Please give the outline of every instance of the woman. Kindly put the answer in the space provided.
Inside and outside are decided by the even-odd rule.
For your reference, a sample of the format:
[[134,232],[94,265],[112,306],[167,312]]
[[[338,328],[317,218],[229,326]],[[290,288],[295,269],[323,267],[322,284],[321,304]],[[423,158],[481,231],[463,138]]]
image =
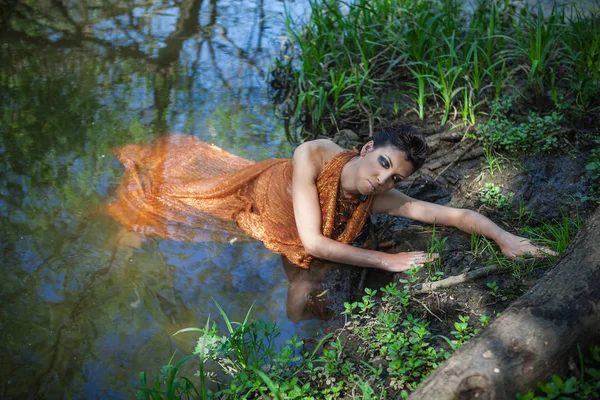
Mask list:
[[[427,150],[424,137],[409,125],[398,125],[381,131],[374,138],[363,146],[359,154],[353,158],[343,167],[340,182],[342,199],[362,196],[373,197],[370,209],[371,214],[385,213],[426,223],[452,226],[468,233],[475,232],[493,240],[499,245],[504,255],[514,257],[527,254],[539,257],[552,251],[534,246],[529,240],[517,236],[503,230],[485,216],[473,211],[448,207],[413,199],[393,188],[423,165]],[[315,181],[327,163],[344,150],[329,140],[316,140],[302,144],[296,150],[293,157],[294,174],[293,179],[293,199],[296,223],[301,240],[307,252],[312,256],[337,262],[398,272],[409,269],[413,265],[422,265],[432,257],[421,251],[390,254],[345,245],[322,235],[322,223]]]
[[147,146],[129,145],[113,150],[126,168],[116,199],[109,207],[109,213],[130,230],[177,240],[229,240],[239,235],[232,225],[223,221],[234,221],[242,231],[264,243],[266,247],[283,255],[300,268],[308,268],[315,257],[336,262],[397,272],[409,269],[411,265],[422,265],[431,257],[422,251],[392,254],[358,248],[350,245],[360,232],[370,214],[383,213],[424,222],[453,226],[468,233],[476,232],[496,241],[506,256],[511,257],[527,254],[538,256],[551,251],[536,247],[528,240],[506,232],[487,218],[473,211],[452,208],[413,199],[394,189],[395,185],[409,176],[423,164],[427,150],[425,138],[409,125],[399,125],[381,131],[356,154],[345,150],[329,140],[316,140],[302,144],[296,149],[292,160],[278,159],[256,163],[233,155],[190,136],[176,135],[161,138]]

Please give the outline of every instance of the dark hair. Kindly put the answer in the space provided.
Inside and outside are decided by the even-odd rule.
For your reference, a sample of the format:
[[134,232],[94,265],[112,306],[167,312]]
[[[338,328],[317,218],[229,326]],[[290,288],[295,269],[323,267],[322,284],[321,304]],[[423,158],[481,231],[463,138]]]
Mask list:
[[405,153],[407,159],[413,166],[415,171],[422,167],[425,161],[428,151],[428,146],[424,137],[414,126],[406,124],[398,124],[379,130],[371,139],[374,143],[374,148],[390,146]]

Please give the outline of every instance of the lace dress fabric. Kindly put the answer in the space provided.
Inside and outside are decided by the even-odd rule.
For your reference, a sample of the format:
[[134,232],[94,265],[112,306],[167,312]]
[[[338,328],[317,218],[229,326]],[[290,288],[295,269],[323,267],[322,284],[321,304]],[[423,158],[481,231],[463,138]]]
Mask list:
[[[290,159],[278,159],[256,162],[236,156],[191,136],[173,135],[162,137],[147,145],[126,145],[112,150],[126,168],[115,197],[108,208],[109,214],[130,230],[171,240],[198,241],[225,241],[244,233],[263,242],[268,249],[283,255],[299,267],[308,268],[312,259],[303,248],[295,223],[292,199],[292,183],[293,167]],[[338,201],[341,170],[346,163],[355,156],[355,152],[342,152],[333,157],[323,169],[317,180],[317,185],[322,215],[322,229],[324,236],[349,244],[358,235],[366,220],[372,201],[371,195],[363,202]]]

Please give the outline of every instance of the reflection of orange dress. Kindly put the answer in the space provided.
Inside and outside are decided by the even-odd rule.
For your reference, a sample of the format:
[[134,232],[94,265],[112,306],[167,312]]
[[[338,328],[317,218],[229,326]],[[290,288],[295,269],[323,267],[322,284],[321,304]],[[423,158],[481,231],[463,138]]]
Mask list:
[[[192,136],[174,135],[160,138],[147,146],[127,145],[113,150],[126,169],[117,193],[117,198],[109,205],[109,213],[130,230],[175,240],[206,240],[223,241],[241,233],[230,221],[235,221],[241,230],[264,243],[267,248],[283,255],[302,268],[308,268],[312,259],[303,248],[295,223],[291,193],[292,173],[292,163],[290,159],[277,159],[255,162],[230,154],[214,146],[205,143]],[[317,183],[323,220],[323,235],[331,237],[336,224],[340,224],[337,198],[341,171],[344,165],[354,156],[354,152],[341,152],[326,164],[318,178]],[[373,199],[370,195],[367,200],[357,205],[346,222],[346,227],[335,240],[348,244],[354,240],[365,223]]]

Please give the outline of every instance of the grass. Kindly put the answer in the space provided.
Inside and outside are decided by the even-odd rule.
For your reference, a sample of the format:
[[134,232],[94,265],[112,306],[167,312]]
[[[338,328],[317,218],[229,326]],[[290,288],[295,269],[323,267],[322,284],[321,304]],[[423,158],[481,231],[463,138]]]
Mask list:
[[529,227],[525,226],[520,229],[521,233],[526,234],[532,239],[541,244],[548,247],[556,252],[561,253],[567,248],[569,244],[582,227],[583,223],[578,211],[573,219],[561,212],[562,216],[561,220],[556,220],[548,222],[544,222],[541,226],[535,227]]
[[426,84],[431,77],[434,77],[431,75],[419,73],[416,69],[410,68],[409,69],[411,73],[417,81],[416,85],[417,89],[414,99],[417,109],[418,117],[422,120],[424,119],[425,115],[426,97],[427,99],[428,94],[426,90]]
[[489,144],[485,144],[483,147],[484,153],[484,157],[485,163],[489,171],[491,176],[493,176],[495,172],[502,172],[501,160],[500,162],[501,157],[493,150],[493,145]]
[[580,112],[591,113],[600,106],[597,94],[600,86],[600,29],[597,23],[600,8],[584,11],[575,4],[562,8],[555,7],[548,15],[544,15],[540,5],[520,7],[516,0],[477,0],[473,15],[462,10],[462,0],[424,0],[416,2],[405,0],[359,0],[350,4],[329,0],[313,0],[309,19],[295,21],[286,13],[288,41],[280,57],[272,63],[272,77],[281,80],[294,104],[293,123],[303,128],[298,140],[305,140],[349,126],[373,126],[378,121],[399,116],[386,115],[382,93],[403,92],[413,99],[418,116],[423,119],[428,108],[436,111],[440,125],[455,119],[453,111],[461,103],[462,122],[474,125],[491,102],[509,92],[529,93],[535,98],[549,96],[555,103],[577,108]]
[[512,55],[521,62],[521,66],[527,71],[527,85],[532,87],[537,95],[545,94],[544,90],[550,79],[556,73],[562,54],[566,53],[565,44],[563,38],[567,30],[564,20],[564,13],[554,6],[549,16],[545,17],[540,2],[535,6],[523,8],[517,22],[519,29],[515,29],[516,39],[513,46]]
[[481,234],[474,232],[471,233],[470,242],[470,251],[473,256],[473,257],[477,258],[481,257],[484,253],[485,249],[485,244],[483,240],[481,239],[483,238]]
[[[382,289],[381,301],[376,299],[377,290],[366,289],[362,301],[344,304],[348,322],[343,329],[351,333],[359,345],[356,357],[349,358],[340,336],[326,335],[311,352],[303,351],[303,343],[294,337],[277,350],[272,341],[280,332],[271,322],[250,319],[251,306],[242,323],[231,322],[219,305],[217,305],[227,331],[221,332],[208,319],[204,328],[187,328],[175,334],[194,332],[201,334],[193,352],[174,364],[175,354],[157,375],[154,385],[149,386],[145,372],[140,373],[139,399],[230,399],[239,398],[308,399],[363,398],[387,398],[394,392],[398,398],[405,398],[446,358],[479,331],[469,321],[469,316],[462,316],[453,324],[452,339],[445,338],[446,346],[429,329],[429,323],[410,312],[411,298],[409,293],[410,281],[402,288],[393,283]],[[183,366],[193,361],[199,364],[198,372],[194,378],[183,376]],[[382,366],[375,367],[371,360],[382,357],[388,366],[384,375]],[[209,378],[219,383],[217,391],[207,390],[206,382]],[[217,373],[206,372],[209,365],[217,368]],[[413,283],[417,269],[408,273]]]
[[432,280],[439,280],[443,276],[442,265],[442,259],[448,237],[444,237],[443,239],[437,239],[436,224],[434,223],[432,230],[431,237],[427,246],[427,253],[430,254],[434,253],[438,254],[438,258],[427,263],[426,264],[428,271],[429,278]]
[[594,17],[583,11],[576,9],[571,17],[567,18],[570,29],[565,39],[569,66],[574,72],[574,78],[571,85],[576,97],[576,103],[581,109],[589,111],[596,110],[600,107],[600,102],[593,97],[600,91],[600,25]]

